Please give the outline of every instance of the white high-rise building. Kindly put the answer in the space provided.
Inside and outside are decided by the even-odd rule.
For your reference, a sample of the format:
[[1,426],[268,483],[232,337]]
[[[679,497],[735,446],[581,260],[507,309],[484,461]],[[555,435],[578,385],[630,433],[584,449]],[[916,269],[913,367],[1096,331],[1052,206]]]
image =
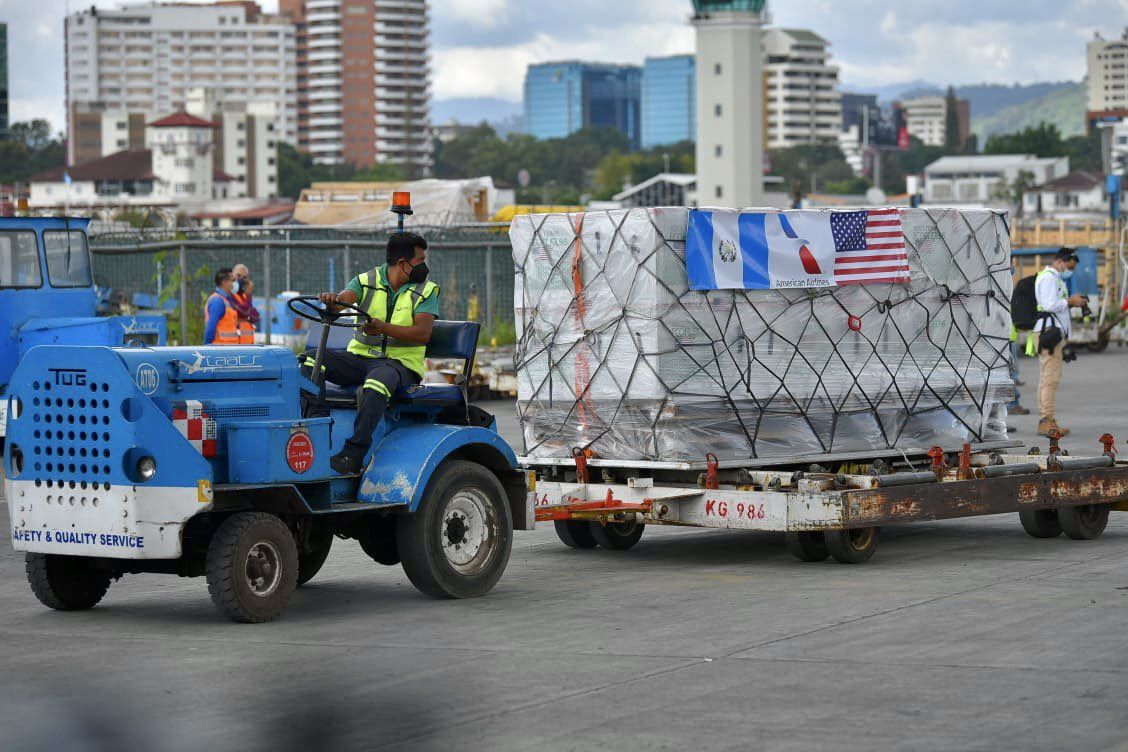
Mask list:
[[763,205],[763,73],[762,33],[765,0],[694,0],[695,13],[692,22],[696,29],[697,125],[696,154],[698,199],[700,204],[742,207]]
[[829,42],[812,31],[795,29],[772,28],[765,31],[763,41],[766,66],[766,101],[767,141],[769,148],[784,148],[802,144],[837,143],[842,129],[842,108],[838,67],[829,63]]
[[1126,28],[1119,39],[1107,40],[1098,35],[1087,44],[1087,108],[1091,118],[1094,114],[1116,111],[1128,111],[1128,28]]
[[259,102],[231,104],[221,101],[214,90],[195,88],[189,91],[186,109],[188,113],[216,124],[214,168],[227,177],[226,198],[275,198],[278,194],[276,130],[277,113],[272,103]]
[[936,95],[934,96],[923,96],[903,101],[900,105],[904,113],[905,126],[910,136],[920,139],[927,146],[945,146],[947,108],[945,96]]
[[429,13],[426,0],[280,0],[280,10],[295,21],[298,31],[299,145],[320,163],[349,163],[366,167],[375,163],[403,165],[411,177],[429,174],[432,162],[429,117]]
[[284,17],[264,14],[254,2],[229,2],[206,5],[178,4],[154,4],[127,6],[117,10],[90,8],[66,17],[66,88],[68,119],[68,163],[77,163],[89,158],[75,135],[83,129],[78,115],[100,111],[161,114],[184,110],[189,88],[206,87],[221,91],[224,102],[274,106],[279,139],[297,143],[296,39],[294,25]]

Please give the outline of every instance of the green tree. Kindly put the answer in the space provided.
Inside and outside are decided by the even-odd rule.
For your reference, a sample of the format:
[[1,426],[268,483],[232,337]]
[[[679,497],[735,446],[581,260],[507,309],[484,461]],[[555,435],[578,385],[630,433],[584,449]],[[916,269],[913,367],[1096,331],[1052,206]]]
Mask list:
[[9,137],[0,141],[0,183],[26,182],[33,175],[61,166],[65,163],[65,150],[61,134],[51,138],[49,122],[43,120],[36,120],[29,122],[20,122],[12,124],[9,130]]
[[946,147],[927,146],[918,138],[910,136],[910,144],[908,150],[884,152],[880,153],[881,163],[881,188],[888,194],[898,194],[906,190],[906,176],[922,174],[926,166],[939,159],[947,153]]
[[842,192],[846,188],[853,188],[856,177],[842,152],[836,145],[820,144],[805,144],[786,148],[770,150],[771,174],[784,178],[784,184],[791,187],[791,193],[802,195],[811,190]]
[[397,182],[409,180],[407,167],[403,165],[387,163],[376,163],[369,167],[356,172],[351,179],[357,181],[386,182]]
[[315,181],[346,181],[352,179],[358,173],[354,166],[347,164],[330,165],[316,164],[311,155],[299,151],[289,144],[279,142],[277,148],[278,182],[280,196],[296,199],[302,190]]
[[1052,157],[1065,156],[1067,152],[1064,140],[1056,125],[1043,122],[1036,126],[1028,127],[1012,134],[996,134],[989,137],[984,148],[984,154],[1033,154],[1039,157]]
[[522,203],[575,203],[593,191],[598,165],[608,154],[630,152],[629,138],[614,129],[585,129],[560,139],[539,140],[526,134],[511,134],[503,141],[489,125],[483,124],[448,142],[435,144],[435,176],[443,178],[463,178],[490,175],[500,185],[517,185],[520,170],[528,170],[531,177],[530,185],[517,189],[517,199]]
[[640,183],[666,171],[668,162],[669,171],[675,173],[695,173],[695,146],[692,142],[686,141],[679,143],[631,153],[624,153],[616,150],[601,159],[595,168],[593,184],[594,196],[597,200],[609,200],[616,194],[623,190],[624,185]]
[[1021,218],[1023,214],[1023,203],[1024,195],[1035,185],[1033,173],[1026,171],[1020,171],[1012,182],[1003,184],[996,190],[994,198],[1006,201],[1016,206],[1016,216]]
[[31,151],[45,148],[51,141],[50,125],[47,120],[38,119],[28,122],[20,122],[12,124],[9,130],[9,134],[11,138],[25,145]]
[[961,138],[960,126],[958,114],[958,100],[953,86],[949,85],[946,93],[945,146],[951,154],[961,151],[964,145]]
[[1101,173],[1104,168],[1101,147],[1101,134],[1099,129],[1094,129],[1087,135],[1072,136],[1064,141],[1065,153],[1070,159],[1071,170],[1079,170],[1097,173]]

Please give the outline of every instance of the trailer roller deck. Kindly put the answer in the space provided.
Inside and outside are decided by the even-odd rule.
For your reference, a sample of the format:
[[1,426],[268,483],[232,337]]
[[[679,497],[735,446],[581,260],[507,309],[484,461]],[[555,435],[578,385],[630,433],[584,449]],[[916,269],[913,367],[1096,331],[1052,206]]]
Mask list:
[[879,543],[879,528],[884,525],[1018,512],[1024,530],[1034,537],[1054,537],[1063,533],[1078,540],[1098,538],[1105,529],[1110,511],[1128,511],[1128,462],[1118,462],[1114,438],[1106,433],[1092,455],[1072,457],[1051,437],[1046,454],[1036,447],[1025,454],[1014,453],[1014,446],[1003,448],[965,445],[955,453],[936,446],[925,453],[905,453],[897,457],[823,459],[820,465],[723,466],[710,454],[700,466],[696,463],[617,463],[607,458],[594,458],[577,448],[571,461],[521,459],[530,474],[530,490],[538,521],[554,523],[559,539],[572,548],[630,549],[641,537],[646,525],[659,525],[785,532],[789,550],[802,561],[819,561],[832,557],[841,563],[861,563],[872,557]]

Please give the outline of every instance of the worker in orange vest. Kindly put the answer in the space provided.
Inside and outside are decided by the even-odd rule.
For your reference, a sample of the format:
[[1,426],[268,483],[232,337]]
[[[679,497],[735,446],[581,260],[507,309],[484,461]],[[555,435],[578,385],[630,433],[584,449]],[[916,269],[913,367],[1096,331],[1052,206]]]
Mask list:
[[253,301],[253,293],[254,285],[249,276],[249,271],[247,265],[239,263],[232,268],[235,279],[232,291],[233,303],[240,317],[240,331],[251,331],[252,337],[261,318],[260,314],[254,306]]
[[230,268],[223,268],[215,276],[216,289],[209,297],[205,306],[205,322],[204,345],[227,345],[254,344],[253,328],[242,329],[238,312],[234,304],[232,290],[236,279]]

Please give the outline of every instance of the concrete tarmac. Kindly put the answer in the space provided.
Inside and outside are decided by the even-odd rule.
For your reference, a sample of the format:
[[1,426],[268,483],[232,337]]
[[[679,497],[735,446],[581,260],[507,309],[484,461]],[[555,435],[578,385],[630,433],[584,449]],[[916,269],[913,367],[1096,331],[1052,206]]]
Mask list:
[[[878,555],[866,565],[802,564],[789,557],[780,534],[651,529],[631,552],[572,551],[558,542],[550,525],[517,535],[509,570],[491,595],[470,601],[434,601],[416,593],[400,569],[373,564],[353,542],[339,542],[320,576],[297,593],[280,621],[265,625],[233,625],[215,614],[203,581],[153,575],[127,577],[112,587],[101,607],[82,613],[51,612],[34,600],[6,534],[0,544],[0,748],[15,750],[56,748],[77,749],[227,749],[704,750],[915,749],[1128,750],[1128,653],[1121,644],[1128,619],[1128,514],[1114,514],[1104,537],[1092,542],[1026,537],[1015,515],[885,528]],[[1058,419],[1075,431],[1064,444],[1075,454],[1097,450],[1100,432],[1128,439],[1128,350],[1113,350],[1066,366]],[[508,439],[520,446],[511,403],[492,403]],[[1034,407],[1036,362],[1023,361],[1024,403]],[[1019,440],[1037,443],[1034,417],[1013,419]]]

